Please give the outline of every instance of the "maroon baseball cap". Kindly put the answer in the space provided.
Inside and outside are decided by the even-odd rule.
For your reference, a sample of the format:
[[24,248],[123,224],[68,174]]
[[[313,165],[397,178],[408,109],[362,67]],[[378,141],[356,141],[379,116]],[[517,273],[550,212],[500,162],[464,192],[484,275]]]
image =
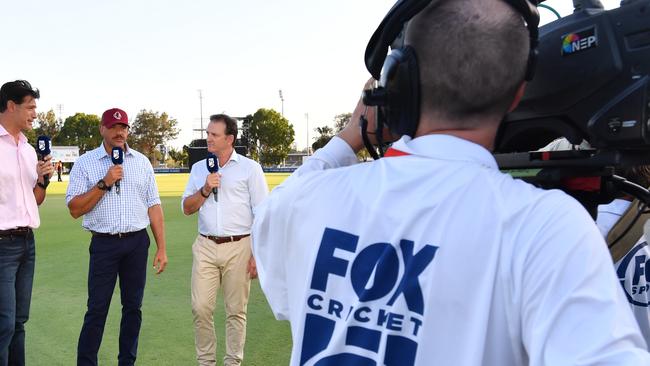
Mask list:
[[129,127],[128,117],[126,113],[122,110],[118,108],[112,108],[105,111],[102,116],[101,124],[107,128],[111,128],[116,124],[123,124]]

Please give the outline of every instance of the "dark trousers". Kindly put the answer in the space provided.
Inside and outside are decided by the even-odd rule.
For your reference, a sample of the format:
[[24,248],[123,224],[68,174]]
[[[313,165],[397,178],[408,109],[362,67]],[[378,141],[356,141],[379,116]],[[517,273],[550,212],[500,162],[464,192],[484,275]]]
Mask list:
[[0,236],[0,366],[25,366],[25,333],[24,324],[28,321],[31,298],[35,261],[35,248],[33,232],[23,236]]
[[87,310],[79,338],[77,354],[77,365],[97,365],[97,357],[112,296],[118,275],[119,279],[122,309],[122,315],[120,327],[118,365],[134,365],[136,358],[139,333],[142,319],[141,308],[145,285],[149,240],[150,239],[145,229],[133,235],[121,238],[113,237],[105,237],[93,235],[90,245],[90,258],[88,280],[88,295]]

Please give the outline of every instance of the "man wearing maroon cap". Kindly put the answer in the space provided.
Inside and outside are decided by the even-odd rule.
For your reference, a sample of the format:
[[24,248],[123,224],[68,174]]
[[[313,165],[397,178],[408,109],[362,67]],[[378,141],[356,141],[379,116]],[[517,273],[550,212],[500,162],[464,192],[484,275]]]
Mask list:
[[[113,108],[103,112],[100,130],[104,142],[101,146],[81,156],[72,168],[66,199],[70,213],[75,218],[84,216],[82,226],[91,233],[87,310],[78,343],[77,365],[97,365],[97,355],[101,342],[105,323],[116,280],[119,275],[122,310],[122,316],[120,328],[118,365],[133,365],[136,359],[139,332],[141,323],[141,308],[145,284],[149,237],[145,228],[150,225],[158,247],[153,263],[157,275],[163,271],[167,263],[163,213],[152,166],[145,156],[129,147],[126,143],[129,131],[128,116],[122,109]],[[121,148],[123,152],[123,163],[114,165],[112,158],[114,148]]]

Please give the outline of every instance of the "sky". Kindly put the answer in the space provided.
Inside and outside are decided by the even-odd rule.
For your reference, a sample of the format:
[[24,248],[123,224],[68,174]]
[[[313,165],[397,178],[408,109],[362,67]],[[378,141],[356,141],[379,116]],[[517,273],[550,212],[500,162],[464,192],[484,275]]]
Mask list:
[[[114,107],[123,108],[132,120],[141,109],[167,113],[177,120],[182,133],[169,145],[178,148],[199,137],[202,114],[204,127],[210,114],[225,113],[235,117],[253,114],[258,108],[271,108],[283,113],[294,127],[296,146],[301,149],[315,140],[315,127],[333,124],[334,115],[351,112],[369,75],[362,59],[368,40],[395,0],[184,0],[33,0],[4,2],[0,18],[0,28],[3,33],[3,53],[0,57],[0,83],[23,78],[40,89],[39,112],[53,110],[64,119],[78,112],[100,115],[107,109]],[[565,16],[572,12],[572,0],[549,0],[544,2]],[[549,10],[540,9],[543,24],[556,18]],[[617,7],[619,0],[603,0],[606,9]]]

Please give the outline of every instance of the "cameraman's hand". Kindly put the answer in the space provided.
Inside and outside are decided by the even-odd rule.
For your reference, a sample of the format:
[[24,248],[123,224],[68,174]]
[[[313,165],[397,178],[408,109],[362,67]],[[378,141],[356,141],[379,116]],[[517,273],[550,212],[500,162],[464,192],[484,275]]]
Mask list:
[[[360,119],[363,114],[368,121],[367,131],[369,139],[372,144],[376,144],[377,142],[375,136],[376,107],[366,106],[363,102],[362,98],[360,98],[352,114],[350,121],[338,135],[342,139],[352,148],[355,153],[359,151],[365,147],[363,143],[361,132],[361,123]],[[384,128],[383,133],[383,141],[396,141],[400,136],[392,136],[387,128]],[[366,83],[363,90],[372,89],[375,80],[371,78]]]
[[122,165],[114,165],[112,166],[111,166],[103,179],[107,186],[111,187],[112,186],[113,186],[116,181],[123,179],[123,169]]

